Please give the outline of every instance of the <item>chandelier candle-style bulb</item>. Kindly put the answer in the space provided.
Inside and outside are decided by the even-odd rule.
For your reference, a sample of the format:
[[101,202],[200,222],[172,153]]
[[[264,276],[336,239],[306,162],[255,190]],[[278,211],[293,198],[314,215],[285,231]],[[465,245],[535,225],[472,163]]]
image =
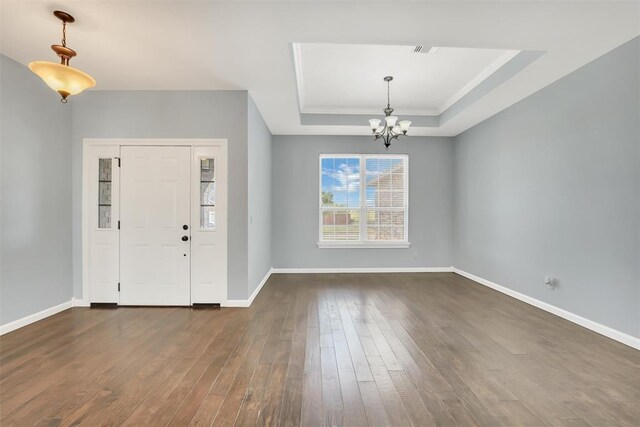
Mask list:
[[370,119],[369,124],[374,136],[374,142],[381,138],[384,142],[385,149],[388,150],[392,140],[396,139],[400,136],[405,136],[409,129],[411,122],[407,120],[398,121],[398,116],[391,116],[394,110],[390,105],[390,98],[389,94],[390,90],[390,83],[393,79],[393,76],[388,76],[383,79],[387,84],[387,107],[383,109],[385,115],[384,122],[379,119]]
[[69,66],[70,59],[76,56],[76,51],[66,46],[66,24],[76,22],[72,15],[62,11],[55,11],[54,15],[63,22],[62,39],[62,45],[52,45],[51,48],[61,59],[60,63],[44,61],[34,61],[29,64],[30,70],[40,77],[49,87],[59,93],[61,97],[61,102],[66,103],[68,96],[77,94],[96,85],[96,81],[91,76],[76,68]]

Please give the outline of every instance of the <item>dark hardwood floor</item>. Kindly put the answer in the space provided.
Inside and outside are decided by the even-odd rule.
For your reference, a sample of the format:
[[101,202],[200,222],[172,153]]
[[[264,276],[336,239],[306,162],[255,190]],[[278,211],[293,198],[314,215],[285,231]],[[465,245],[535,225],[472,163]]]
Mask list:
[[476,284],[453,273],[407,274],[273,275],[250,309],[193,310],[184,308],[71,309],[0,338],[0,425],[185,425],[388,426],[471,425],[496,426],[640,426],[640,352]]

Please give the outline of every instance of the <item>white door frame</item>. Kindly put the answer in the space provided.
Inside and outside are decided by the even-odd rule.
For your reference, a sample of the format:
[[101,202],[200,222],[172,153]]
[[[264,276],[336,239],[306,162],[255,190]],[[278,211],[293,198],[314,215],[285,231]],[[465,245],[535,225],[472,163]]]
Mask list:
[[[92,206],[90,206],[90,168],[91,162],[89,158],[90,148],[104,146],[178,146],[190,146],[193,154],[193,147],[218,147],[222,148],[224,158],[228,168],[228,139],[160,138],[84,138],[82,148],[83,152],[82,175],[82,289],[83,293],[82,300],[74,299],[74,306],[89,306],[91,301],[90,290],[89,264],[90,256],[90,230]],[[228,297],[228,278],[225,283],[225,296],[221,304],[223,306],[227,305]],[[224,208],[228,229],[228,198]],[[228,246],[228,234],[225,238],[225,246]],[[228,266],[228,257],[224,265],[226,270]],[[227,194],[229,184],[227,175]],[[224,274],[227,278],[227,270]]]

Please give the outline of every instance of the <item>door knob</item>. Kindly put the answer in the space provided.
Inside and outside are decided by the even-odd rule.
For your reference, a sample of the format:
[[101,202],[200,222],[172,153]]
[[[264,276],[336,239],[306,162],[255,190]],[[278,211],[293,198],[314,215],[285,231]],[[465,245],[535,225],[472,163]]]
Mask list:
[[186,225],[183,225],[183,230],[187,230],[188,229],[188,225],[184,224]]
[[189,239],[189,237],[187,236],[183,236],[181,240],[184,241],[188,241]]

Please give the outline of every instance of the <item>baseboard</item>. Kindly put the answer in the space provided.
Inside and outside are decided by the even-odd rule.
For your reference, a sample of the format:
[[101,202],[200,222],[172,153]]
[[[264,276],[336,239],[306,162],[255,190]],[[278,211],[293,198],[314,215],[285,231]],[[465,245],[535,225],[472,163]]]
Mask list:
[[46,309],[0,326],[0,336],[43,319],[68,309],[74,305],[71,300]]
[[271,273],[278,274],[311,274],[334,273],[425,273],[448,272],[453,272],[453,267],[401,267],[397,268],[391,267],[393,268],[273,268]]
[[270,268],[268,272],[267,272],[262,280],[250,297],[248,301],[248,305],[250,306],[256,297],[268,280],[273,273],[273,268]]
[[565,310],[539,300],[482,278],[453,267],[453,272],[485,286],[526,303],[567,320],[633,348],[640,350],[640,338],[632,336]]
[[90,307],[90,302],[83,299],[75,298],[75,296],[72,300],[72,303],[73,307]]
[[246,300],[227,300],[227,303],[223,305],[226,307],[240,307],[245,308],[250,306],[256,297],[268,280],[275,270],[271,267],[250,297]]

